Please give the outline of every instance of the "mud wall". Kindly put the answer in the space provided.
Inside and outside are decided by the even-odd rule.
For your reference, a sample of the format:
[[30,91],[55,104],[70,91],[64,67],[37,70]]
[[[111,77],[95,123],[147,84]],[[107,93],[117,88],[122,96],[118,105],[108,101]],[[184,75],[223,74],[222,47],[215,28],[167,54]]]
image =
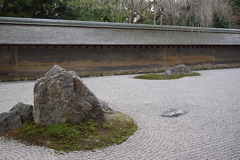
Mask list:
[[54,65],[57,64],[67,69],[76,71],[79,75],[94,75],[106,73],[120,73],[161,70],[165,68],[179,64],[184,64],[192,66],[194,65],[225,64],[240,63],[240,46],[0,46],[0,80],[19,78],[27,78],[32,79],[41,76]]

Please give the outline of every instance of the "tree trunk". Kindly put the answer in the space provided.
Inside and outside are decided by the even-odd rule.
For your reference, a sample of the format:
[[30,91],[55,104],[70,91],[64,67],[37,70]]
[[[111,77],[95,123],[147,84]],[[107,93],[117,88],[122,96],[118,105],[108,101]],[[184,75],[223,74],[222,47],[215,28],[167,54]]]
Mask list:
[[156,4],[154,2],[154,25],[156,25],[156,13],[157,15],[156,10]]
[[162,23],[163,15],[161,13],[160,18],[160,25],[162,25]]

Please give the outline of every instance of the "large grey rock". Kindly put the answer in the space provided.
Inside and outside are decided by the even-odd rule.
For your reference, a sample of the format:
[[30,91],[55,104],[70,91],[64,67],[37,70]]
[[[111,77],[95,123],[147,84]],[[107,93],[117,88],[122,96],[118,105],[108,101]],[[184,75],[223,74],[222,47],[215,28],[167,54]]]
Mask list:
[[175,66],[171,68],[170,69],[165,71],[164,74],[165,77],[169,77],[171,75],[175,75],[183,73],[186,74],[191,74],[192,73],[191,68],[183,64],[177,66]]
[[94,94],[88,89],[80,79],[80,77],[73,71],[67,71],[59,66],[55,65],[52,69],[45,74],[45,76],[40,79],[35,83],[34,90],[34,108],[33,115],[35,123],[40,124],[49,124],[69,122],[77,123],[89,118],[96,118],[103,115],[103,110],[98,100]]
[[31,105],[27,105],[20,102],[14,106],[13,107],[9,112],[4,112],[0,114],[0,132],[4,132],[5,131],[22,127],[23,124],[28,121],[33,121],[33,116],[32,114],[33,110],[33,106]]

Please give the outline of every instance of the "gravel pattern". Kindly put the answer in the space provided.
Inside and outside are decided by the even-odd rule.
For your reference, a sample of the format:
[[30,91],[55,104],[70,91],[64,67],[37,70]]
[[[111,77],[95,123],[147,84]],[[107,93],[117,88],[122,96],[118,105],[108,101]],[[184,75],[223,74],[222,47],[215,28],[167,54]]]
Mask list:
[[[13,160],[65,160],[84,159],[124,160],[131,159],[154,160],[167,159],[171,160],[180,159],[206,159],[227,160],[231,159],[236,160],[240,160],[240,69],[225,69],[221,70],[198,71],[202,76],[194,77],[187,77],[175,80],[163,80],[165,81],[133,79],[133,75],[99,77],[83,78],[85,84],[95,93],[98,98],[108,102],[113,109],[121,111],[130,116],[135,120],[139,127],[135,134],[122,144],[111,146],[107,148],[94,151],[63,153],[42,147],[30,146],[14,141],[10,141],[0,138],[0,159]],[[33,91],[34,81],[29,82],[4,82],[0,83],[0,112],[8,111],[14,105],[20,101],[26,103],[33,104]],[[161,114],[172,108],[190,111],[188,114],[173,118],[167,117],[162,117]]]

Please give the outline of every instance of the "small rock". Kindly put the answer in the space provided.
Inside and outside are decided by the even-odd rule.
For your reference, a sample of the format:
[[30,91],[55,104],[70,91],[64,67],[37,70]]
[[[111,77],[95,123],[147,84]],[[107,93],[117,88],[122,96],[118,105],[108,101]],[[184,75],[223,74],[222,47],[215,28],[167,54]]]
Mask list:
[[100,99],[99,103],[100,101],[100,105],[104,112],[110,114],[114,113],[114,111],[109,107],[108,103],[104,102],[106,101],[101,101]]
[[164,73],[164,77],[167,78],[165,77],[170,77],[171,73],[171,71],[170,70],[166,70]]
[[177,66],[175,66],[171,68],[170,69],[165,71],[164,73],[164,77],[169,77],[171,75],[175,75],[183,73],[186,74],[191,74],[192,73],[191,68],[183,64]]
[[108,105],[109,104],[104,101],[100,100],[99,103],[100,101],[100,105],[104,112],[104,114],[103,119],[107,121],[112,120],[114,112]]
[[178,109],[171,109],[165,112],[160,116],[165,117],[177,117],[181,115],[187,114],[188,112],[189,111],[185,111]]
[[25,122],[29,121],[33,121],[33,114],[32,116],[33,106],[31,105],[27,105],[20,102],[13,106],[13,107],[10,111],[1,113],[0,116],[0,132],[4,132],[5,131],[22,127]]
[[32,105],[28,105],[21,102],[17,103],[15,106],[14,105],[10,111],[12,112],[16,112],[16,114],[20,116],[22,123],[29,121],[33,121],[33,107]]

